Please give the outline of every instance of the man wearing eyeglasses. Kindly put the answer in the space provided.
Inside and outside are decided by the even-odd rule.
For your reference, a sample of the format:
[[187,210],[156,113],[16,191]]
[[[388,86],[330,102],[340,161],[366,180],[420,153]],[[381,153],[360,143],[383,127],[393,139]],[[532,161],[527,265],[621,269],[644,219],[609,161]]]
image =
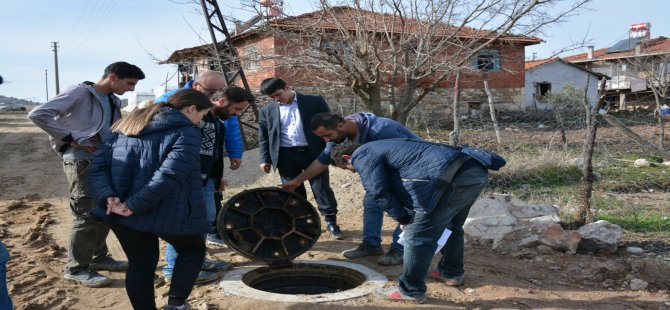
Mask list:
[[[223,155],[224,145],[230,160],[230,168],[234,170],[240,168],[243,149],[237,114],[255,99],[248,91],[236,86],[226,87],[226,80],[219,72],[211,71],[204,71],[194,80],[189,81],[182,87],[194,89],[210,97],[218,108],[211,111],[198,125],[202,135],[202,140],[200,153],[204,193],[208,217],[211,222],[211,230],[207,237],[208,243],[223,244],[216,230],[216,208],[215,193],[222,190]],[[196,280],[196,284],[206,283],[214,280],[218,277],[215,272],[222,271],[232,268],[232,264],[224,261],[205,258],[201,271]],[[173,246],[169,245],[166,249],[166,265],[162,272],[166,280],[171,280],[172,273],[177,254]],[[166,102],[169,97],[178,91],[174,90],[166,93],[156,99],[155,102]],[[214,167],[215,163],[221,163]]]

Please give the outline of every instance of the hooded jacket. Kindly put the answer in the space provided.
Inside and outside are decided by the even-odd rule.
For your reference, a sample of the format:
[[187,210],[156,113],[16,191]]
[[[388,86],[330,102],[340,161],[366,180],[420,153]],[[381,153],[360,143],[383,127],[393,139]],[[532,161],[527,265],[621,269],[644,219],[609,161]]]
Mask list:
[[[94,216],[109,221],[140,231],[157,234],[188,235],[206,233],[209,229],[201,183],[199,154],[201,137],[198,129],[184,114],[173,108],[163,107],[149,125],[136,136],[126,136],[115,131],[93,161],[88,176],[89,184],[98,206],[91,211]],[[106,215],[107,197],[119,197],[134,214],[128,217],[112,214]]]
[[[48,102],[34,108],[28,115],[29,119],[48,134],[52,148],[61,156],[71,141],[75,141],[84,146],[97,146],[91,139],[99,132],[103,124],[103,109],[101,101],[97,98],[91,85],[78,84],[70,87]],[[120,108],[122,103],[116,95],[110,95],[110,101],[112,105],[112,118],[111,123],[121,118]]]

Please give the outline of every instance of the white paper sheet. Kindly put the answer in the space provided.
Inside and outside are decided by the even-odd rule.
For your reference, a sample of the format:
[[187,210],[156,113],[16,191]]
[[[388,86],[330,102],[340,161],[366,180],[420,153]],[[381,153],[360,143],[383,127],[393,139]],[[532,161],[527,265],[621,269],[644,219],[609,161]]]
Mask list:
[[[446,243],[452,231],[448,229],[445,228],[445,229],[442,235],[438,240],[437,242],[437,246],[436,250],[434,254],[437,255],[444,246]],[[399,235],[398,243],[404,246],[405,246],[404,231]]]

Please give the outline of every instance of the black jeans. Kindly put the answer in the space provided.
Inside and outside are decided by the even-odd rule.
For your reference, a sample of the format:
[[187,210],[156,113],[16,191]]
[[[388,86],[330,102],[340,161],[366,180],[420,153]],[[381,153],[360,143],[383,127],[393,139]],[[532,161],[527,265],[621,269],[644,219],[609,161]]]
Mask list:
[[174,246],[178,254],[173,273],[168,296],[172,298],[187,299],[192,289],[201,268],[205,255],[205,240],[203,235],[189,235],[185,236],[175,235],[158,235],[137,231],[111,222],[110,226],[117,237],[128,259],[129,265],[126,274],[125,285],[128,296],[134,309],[156,309],[154,294],[154,276],[159,257],[159,246],[158,237]]
[[[299,148],[288,148],[280,147],[277,166],[282,182],[287,182],[293,179],[306,169],[315,159],[311,156],[307,147]],[[337,204],[334,193],[329,182],[329,172],[327,169],[309,180],[312,191],[320,212],[327,223],[336,224]],[[294,191],[306,199],[306,190],[303,183]]]

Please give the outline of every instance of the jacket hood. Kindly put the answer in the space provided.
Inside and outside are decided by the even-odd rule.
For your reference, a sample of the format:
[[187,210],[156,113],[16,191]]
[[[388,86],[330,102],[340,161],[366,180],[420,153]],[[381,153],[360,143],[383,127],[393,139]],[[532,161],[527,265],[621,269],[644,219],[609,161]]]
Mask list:
[[151,134],[158,132],[171,130],[177,128],[190,126],[195,128],[195,124],[192,123],[189,118],[178,110],[170,107],[162,107],[152,120],[150,124],[143,129],[138,136],[146,135]]

